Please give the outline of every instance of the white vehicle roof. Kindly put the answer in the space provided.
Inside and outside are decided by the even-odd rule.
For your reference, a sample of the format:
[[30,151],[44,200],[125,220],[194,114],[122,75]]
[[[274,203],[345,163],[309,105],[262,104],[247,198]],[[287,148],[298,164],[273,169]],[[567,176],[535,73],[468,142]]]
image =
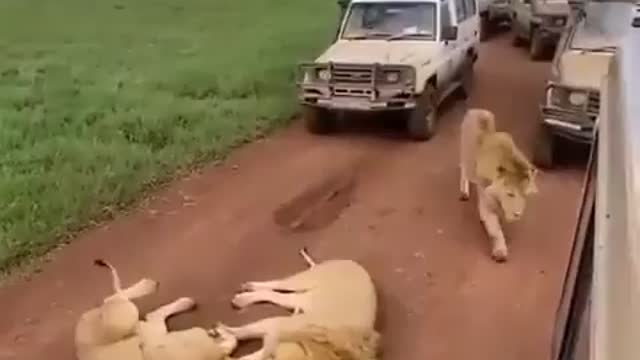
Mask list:
[[621,38],[628,32],[630,22],[634,15],[634,8],[633,4],[626,3],[606,2],[587,2],[585,9],[587,17],[577,25],[571,41],[570,49],[583,50],[591,50],[605,48],[614,48],[619,45]]
[[351,3],[395,3],[393,2],[402,3],[436,3],[440,1],[438,0],[352,0]]
[[630,28],[630,21],[625,20],[629,31],[620,42],[603,93],[602,118],[598,130],[598,151],[595,238],[594,250],[591,328],[591,353],[588,359],[601,360],[639,359],[640,347],[638,336],[640,332],[640,238],[640,144],[639,140],[640,128],[640,103],[636,100],[640,91],[640,70],[637,65],[640,61],[640,28]]

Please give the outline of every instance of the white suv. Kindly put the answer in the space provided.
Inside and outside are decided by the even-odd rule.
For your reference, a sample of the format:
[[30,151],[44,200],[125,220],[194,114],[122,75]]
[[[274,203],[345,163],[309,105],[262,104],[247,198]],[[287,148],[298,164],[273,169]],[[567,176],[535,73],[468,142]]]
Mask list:
[[305,124],[311,133],[326,133],[334,129],[336,111],[398,111],[408,112],[407,129],[412,138],[419,140],[428,140],[435,132],[437,107],[444,98],[459,88],[464,95],[468,94],[474,64],[478,56],[479,24],[477,0],[353,0],[347,6],[335,41],[315,62],[301,64],[298,83],[299,99],[305,110]]

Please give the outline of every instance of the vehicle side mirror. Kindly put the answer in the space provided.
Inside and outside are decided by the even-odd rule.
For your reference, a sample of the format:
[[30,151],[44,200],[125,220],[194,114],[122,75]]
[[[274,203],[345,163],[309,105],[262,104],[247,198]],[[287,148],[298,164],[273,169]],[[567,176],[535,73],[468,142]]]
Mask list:
[[523,0],[523,3],[526,5],[531,5],[531,0]]
[[448,41],[457,40],[458,36],[458,30],[457,26],[446,26],[442,28],[441,33],[441,40],[444,41]]

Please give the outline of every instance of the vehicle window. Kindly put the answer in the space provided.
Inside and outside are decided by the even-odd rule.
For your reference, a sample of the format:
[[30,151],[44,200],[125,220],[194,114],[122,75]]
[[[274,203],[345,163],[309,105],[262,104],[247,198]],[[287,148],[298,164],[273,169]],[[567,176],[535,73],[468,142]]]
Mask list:
[[394,36],[403,35],[402,38],[422,38],[435,39],[436,8],[434,3],[376,3],[355,3],[351,6],[342,36],[343,39],[350,39],[385,38]]
[[467,19],[468,15],[468,12],[466,8],[466,3],[465,5],[466,0],[455,0],[456,10],[455,9],[457,22],[460,23]]
[[452,25],[451,16],[449,5],[449,1],[447,0],[446,1],[442,1],[440,4],[440,10],[441,14],[440,25],[441,30],[446,27],[448,27]]
[[467,17],[470,17],[476,14],[477,10],[476,5],[476,1],[474,0],[465,0],[465,5],[467,12]]

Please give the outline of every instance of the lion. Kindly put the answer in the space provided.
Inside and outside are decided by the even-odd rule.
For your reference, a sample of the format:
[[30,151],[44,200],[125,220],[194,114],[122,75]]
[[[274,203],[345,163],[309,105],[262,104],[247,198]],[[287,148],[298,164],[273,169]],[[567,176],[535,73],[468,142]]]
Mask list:
[[106,297],[100,305],[82,314],[76,326],[75,337],[76,357],[80,360],[223,360],[237,347],[237,339],[222,329],[209,331],[196,327],[180,331],[167,331],[166,320],[169,316],[193,309],[196,305],[195,300],[185,297],[163,306],[147,314],[144,321],[139,320],[139,310],[131,300],[149,295],[157,291],[158,285],[156,281],[145,278],[125,289],[121,288],[121,283],[117,270],[105,260],[96,260],[94,264],[111,269],[114,294]]
[[240,292],[233,298],[232,303],[236,308],[245,308],[258,302],[268,302],[294,311],[291,315],[266,318],[243,326],[233,327],[221,324],[221,328],[241,340],[261,338],[263,344],[261,349],[240,358],[240,360],[264,360],[271,357],[275,360],[302,360],[306,359],[327,360],[374,360],[378,357],[379,343],[379,335],[374,329],[377,307],[377,299],[374,285],[367,271],[356,262],[349,260],[331,260],[316,264],[307,253],[305,248],[300,251],[309,268],[286,278],[268,281],[256,281],[244,283]]
[[508,255],[508,250],[505,238],[500,224],[501,219],[511,222],[517,221],[523,215],[528,196],[538,192],[535,180],[538,171],[517,147],[509,133],[495,131],[495,117],[492,112],[482,109],[469,109],[465,115],[461,125],[460,146],[460,200],[468,200],[470,196],[470,183],[474,184],[477,190],[479,216],[492,242],[492,258],[498,262],[506,262]]

